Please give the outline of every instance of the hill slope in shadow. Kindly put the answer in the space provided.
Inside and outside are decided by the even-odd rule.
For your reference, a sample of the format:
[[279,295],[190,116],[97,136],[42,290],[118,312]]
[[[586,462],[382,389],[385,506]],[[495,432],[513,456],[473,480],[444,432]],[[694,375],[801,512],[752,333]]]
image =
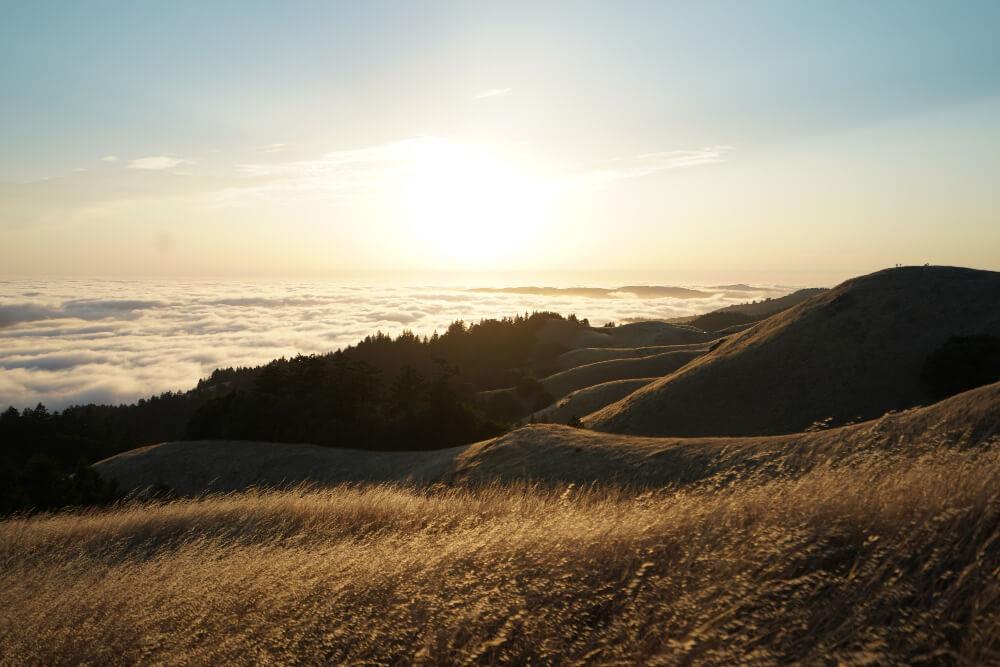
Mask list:
[[555,403],[530,415],[533,421],[541,423],[566,424],[573,418],[580,418],[614,402],[619,400],[640,388],[658,379],[657,377],[647,377],[616,380],[605,382],[582,388],[572,392]]
[[212,491],[233,491],[254,487],[282,487],[304,482],[331,485],[347,482],[393,482],[426,485],[440,482],[472,486],[494,482],[540,482],[546,484],[608,482],[640,487],[688,483],[725,471],[744,473],[753,468],[765,474],[804,470],[860,452],[876,450],[915,451],[930,447],[970,447],[1000,436],[1000,383],[994,383],[922,408],[886,415],[876,420],[823,431],[787,435],[728,438],[659,438],[609,434],[550,424],[528,425],[499,437],[471,445],[428,452],[378,452],[299,445],[224,441],[172,442],[133,450],[94,464],[101,475],[117,479],[123,490],[136,490],[163,483],[180,495],[197,495]]
[[933,398],[921,379],[922,367],[929,356],[953,336],[1000,335],[1000,273],[949,267],[907,267],[881,271],[846,282],[726,340],[714,350],[677,371],[584,418],[587,427],[608,432],[655,436],[761,435],[798,432],[825,418],[836,424],[874,418],[886,412],[929,403]]
[[680,438],[650,437],[610,434],[552,424],[529,425],[488,441],[471,445],[457,453],[451,479],[456,483],[477,484],[495,481],[532,481],[544,483],[616,483],[639,487],[689,483],[726,471],[745,473],[753,469],[765,474],[803,471],[862,452],[898,450],[913,452],[936,447],[973,447],[1000,436],[1000,382],[963,393],[930,406],[885,415],[879,419],[821,431],[772,436]]
[[704,354],[704,350],[677,350],[640,357],[613,359],[582,365],[542,378],[541,383],[548,392],[558,399],[576,390],[615,380],[666,376]]

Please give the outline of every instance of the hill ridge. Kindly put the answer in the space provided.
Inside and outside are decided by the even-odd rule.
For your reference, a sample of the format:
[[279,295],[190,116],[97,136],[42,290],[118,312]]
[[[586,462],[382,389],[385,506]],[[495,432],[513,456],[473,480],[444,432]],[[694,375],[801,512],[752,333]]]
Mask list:
[[933,398],[919,378],[925,359],[951,336],[985,334],[1000,336],[1000,273],[952,267],[909,267],[886,270],[855,278],[765,320],[741,333],[731,335],[713,350],[675,372],[584,418],[584,424],[594,429],[619,433],[686,436],[771,434],[800,432],[816,421],[831,417],[834,423],[874,418],[882,413],[928,403]]

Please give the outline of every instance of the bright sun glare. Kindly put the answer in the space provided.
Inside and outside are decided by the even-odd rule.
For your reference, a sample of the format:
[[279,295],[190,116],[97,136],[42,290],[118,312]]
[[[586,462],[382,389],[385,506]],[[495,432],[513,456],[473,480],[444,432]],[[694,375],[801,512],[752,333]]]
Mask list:
[[472,266],[510,261],[529,253],[537,237],[546,225],[552,189],[535,173],[480,146],[428,140],[415,145],[411,159],[412,168],[405,187],[405,216],[415,239],[434,254],[454,265]]

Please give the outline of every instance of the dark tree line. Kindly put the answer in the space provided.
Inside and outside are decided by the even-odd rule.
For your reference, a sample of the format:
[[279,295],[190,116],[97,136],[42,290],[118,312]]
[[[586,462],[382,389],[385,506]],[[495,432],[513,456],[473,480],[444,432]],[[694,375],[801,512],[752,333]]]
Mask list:
[[0,515],[23,509],[51,510],[69,506],[93,505],[113,500],[117,495],[114,485],[101,479],[87,464],[100,459],[108,447],[101,439],[90,433],[91,424],[85,414],[51,413],[40,403],[36,408],[19,411],[11,407],[0,415]]
[[[97,477],[88,464],[141,445],[177,439],[244,439],[283,442],[306,442],[330,446],[367,449],[424,450],[465,444],[501,433],[507,425],[483,413],[475,397],[478,391],[521,385],[555,370],[555,357],[566,348],[538,342],[538,330],[562,316],[551,312],[471,323],[455,322],[441,335],[421,338],[408,331],[394,337],[377,333],[348,348],[327,354],[278,359],[262,366],[218,369],[188,392],[169,392],[127,405],[85,405],[50,413],[43,405],[21,411],[11,408],[0,415],[0,510],[4,513],[24,508],[45,509],[102,502],[114,497],[114,489]],[[571,318],[565,326],[588,326]]]

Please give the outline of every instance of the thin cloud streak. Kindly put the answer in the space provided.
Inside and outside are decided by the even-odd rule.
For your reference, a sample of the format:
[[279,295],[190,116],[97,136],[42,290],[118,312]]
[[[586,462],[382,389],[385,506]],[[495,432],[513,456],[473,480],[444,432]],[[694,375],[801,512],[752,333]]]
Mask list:
[[616,180],[641,177],[668,170],[701,166],[726,162],[728,154],[733,150],[733,146],[720,145],[691,150],[677,150],[648,153],[628,158],[617,158],[604,162],[609,166],[592,171],[591,177],[609,180]]
[[166,156],[152,156],[130,160],[128,167],[131,169],[146,170],[160,170],[169,169],[188,162],[187,160]]
[[422,150],[442,141],[432,137],[419,137],[372,146],[328,152],[316,159],[287,162],[247,163],[235,165],[237,174],[249,182],[244,186],[236,186],[217,192],[214,197],[218,204],[243,206],[254,200],[308,199],[313,198],[325,199],[347,197],[370,193],[398,182],[406,174],[412,172],[414,161]]
[[285,143],[273,143],[254,148],[252,151],[255,152],[269,154],[278,153],[284,151],[289,145]]
[[[433,154],[438,150],[461,145],[439,137],[416,137],[373,146],[328,152],[316,159],[285,162],[263,162],[236,164],[236,174],[249,182],[244,186],[239,185],[217,192],[214,198],[221,205],[245,206],[254,201],[292,199],[336,199],[368,194],[400,184],[404,177],[419,168],[419,160]],[[551,169],[552,181],[571,186],[636,178],[670,170],[703,166],[725,162],[733,147],[724,145],[715,145],[698,149],[652,152],[630,157],[617,158],[561,170]],[[535,164],[543,165],[544,161],[536,159]]]
[[512,88],[492,88],[480,92],[474,95],[472,99],[476,100],[500,97],[506,97],[512,95]]

